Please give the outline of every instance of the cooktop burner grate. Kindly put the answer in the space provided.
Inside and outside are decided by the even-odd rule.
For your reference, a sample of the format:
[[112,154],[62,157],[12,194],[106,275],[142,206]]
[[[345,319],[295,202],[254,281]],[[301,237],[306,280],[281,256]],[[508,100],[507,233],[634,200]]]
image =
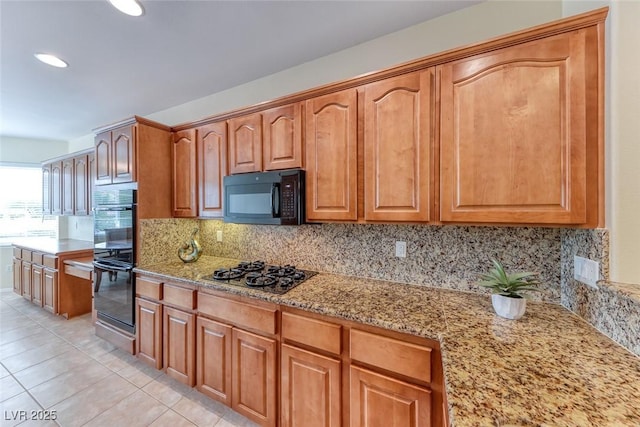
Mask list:
[[251,262],[242,262],[234,267],[215,270],[212,277],[215,281],[223,282],[238,286],[259,288],[270,293],[283,294],[318,273],[314,271],[300,270],[294,266],[290,265],[279,266],[275,265],[267,265],[262,261],[253,261]]

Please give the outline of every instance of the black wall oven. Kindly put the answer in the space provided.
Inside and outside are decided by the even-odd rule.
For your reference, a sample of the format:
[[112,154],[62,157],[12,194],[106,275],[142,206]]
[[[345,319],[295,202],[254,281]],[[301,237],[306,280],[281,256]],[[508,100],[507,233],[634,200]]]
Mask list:
[[132,271],[135,265],[136,207],[137,191],[135,185],[125,185],[99,186],[94,189],[94,305],[99,319],[129,333],[135,333],[135,276]]

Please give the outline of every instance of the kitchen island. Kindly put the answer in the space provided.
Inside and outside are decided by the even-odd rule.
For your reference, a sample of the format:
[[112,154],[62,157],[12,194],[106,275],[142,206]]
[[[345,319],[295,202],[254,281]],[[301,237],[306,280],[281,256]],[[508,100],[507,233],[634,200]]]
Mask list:
[[28,300],[50,312],[69,318],[92,312],[92,280],[93,266],[91,262],[93,255],[93,242],[71,239],[35,238],[21,238],[13,242],[13,291]]
[[175,262],[138,267],[135,271],[149,277],[252,298],[327,316],[351,321],[438,341],[440,345],[450,425],[460,426],[509,425],[599,426],[640,426],[640,359],[561,306],[547,303],[530,303],[524,317],[516,322],[495,316],[487,295],[323,273],[314,276],[282,296],[212,281],[211,276],[215,269],[235,265],[237,260],[204,256],[198,262],[190,264]]

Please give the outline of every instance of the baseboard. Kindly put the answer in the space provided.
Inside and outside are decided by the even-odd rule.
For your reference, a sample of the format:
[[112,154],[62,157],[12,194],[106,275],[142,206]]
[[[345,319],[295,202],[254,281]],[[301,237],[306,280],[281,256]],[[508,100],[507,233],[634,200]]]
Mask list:
[[95,332],[97,336],[113,344],[119,348],[135,356],[135,336],[107,324],[98,319],[95,323]]

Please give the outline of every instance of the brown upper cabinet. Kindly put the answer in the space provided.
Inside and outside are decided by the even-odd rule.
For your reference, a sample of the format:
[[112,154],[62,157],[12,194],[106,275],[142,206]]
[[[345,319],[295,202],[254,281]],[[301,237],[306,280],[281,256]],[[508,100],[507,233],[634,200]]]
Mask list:
[[263,169],[268,170],[289,169],[302,167],[302,126],[301,103],[296,103],[289,105],[271,109],[263,112]]
[[223,121],[202,126],[197,129],[198,175],[198,215],[201,217],[223,217],[223,178],[227,173],[227,123]]
[[135,167],[136,163],[135,130],[135,126],[128,123],[127,125],[111,130],[103,132],[97,135],[95,141],[96,171],[96,185],[110,184],[132,182],[136,181]]
[[230,174],[262,171],[262,117],[260,113],[230,119],[228,122],[229,136],[229,170]]
[[74,215],[90,215],[90,197],[92,182],[89,175],[89,154],[84,154],[73,157],[73,209]]
[[93,149],[74,153],[64,157],[47,161],[42,166],[42,177],[43,189],[42,202],[43,214],[87,216],[91,214],[91,190],[93,182],[90,178],[90,160],[93,161]]
[[223,121],[189,129],[174,132],[172,137],[173,175],[173,217],[197,217],[214,218],[223,216],[222,205],[222,179],[227,173],[227,123]]
[[51,173],[52,163],[46,163],[42,165],[42,186],[43,190],[42,201],[42,206],[43,214],[51,214],[52,208],[52,203],[51,194],[52,186]]
[[441,221],[448,222],[576,224],[598,225],[598,160],[599,155],[598,102],[599,93],[598,36],[596,26],[582,29],[496,50],[439,66],[441,94],[441,183]]
[[300,102],[288,105],[274,108],[257,113],[239,117],[228,120],[229,130],[229,170],[230,174],[297,168],[303,167],[302,130],[302,108]]
[[49,193],[51,198],[51,215],[62,215],[62,161],[56,161],[51,164],[51,177],[50,182],[51,188]]
[[174,217],[193,217],[197,216],[197,194],[196,145],[196,133],[195,129],[177,131],[172,134],[172,163],[173,201],[172,205]]
[[430,220],[431,190],[431,143],[434,133],[433,106],[434,68],[368,84],[364,88],[364,220],[381,221],[406,221],[425,222]]
[[230,174],[299,167],[306,170],[306,221],[388,222],[572,226],[593,228],[604,226],[604,23],[609,8],[603,8],[478,43],[439,53],[383,70],[309,90],[177,127],[177,131],[227,120],[228,128],[228,157]]
[[342,91],[307,100],[305,109],[306,149],[306,217],[308,221],[339,220],[357,220],[357,137],[358,133],[357,94],[355,88]]

